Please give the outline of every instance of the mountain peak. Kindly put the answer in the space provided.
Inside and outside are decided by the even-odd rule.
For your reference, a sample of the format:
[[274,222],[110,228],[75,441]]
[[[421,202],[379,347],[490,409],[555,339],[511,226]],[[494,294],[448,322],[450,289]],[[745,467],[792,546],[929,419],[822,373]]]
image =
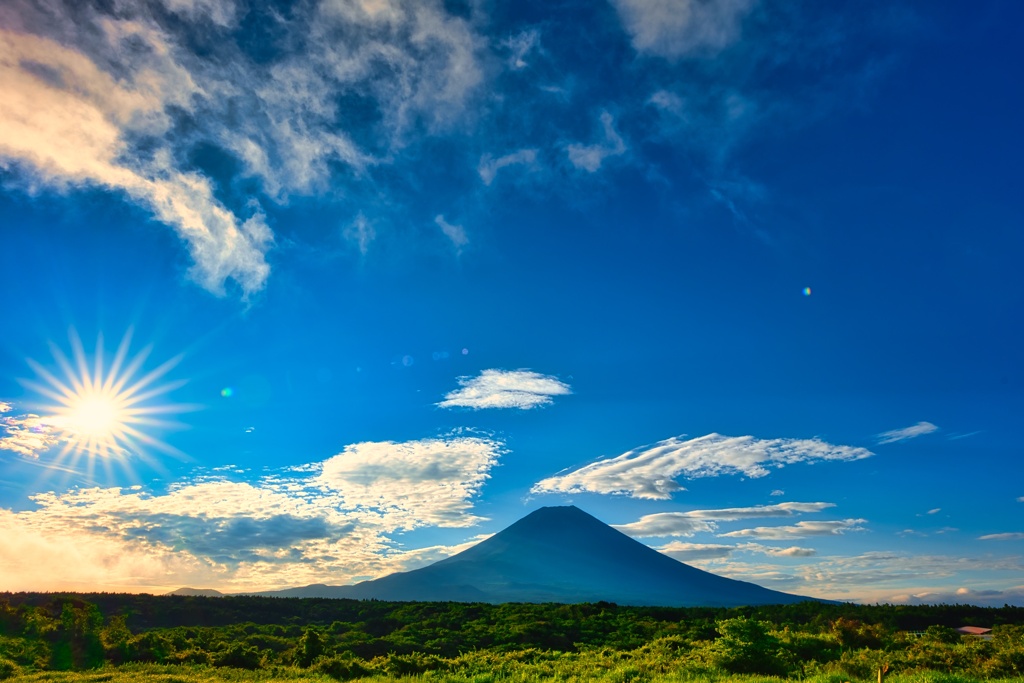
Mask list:
[[467,550],[423,568],[349,586],[297,589],[270,594],[312,597],[340,597],[405,601],[532,602],[570,603],[607,601],[621,604],[671,606],[734,606],[799,602],[809,598],[774,591],[753,584],[718,576],[679,562],[627,536],[575,506],[540,507],[503,530]]

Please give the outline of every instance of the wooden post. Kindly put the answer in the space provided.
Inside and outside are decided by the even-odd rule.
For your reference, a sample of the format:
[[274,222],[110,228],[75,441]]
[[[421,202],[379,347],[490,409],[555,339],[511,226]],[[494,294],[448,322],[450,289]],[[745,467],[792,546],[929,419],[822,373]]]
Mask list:
[[883,679],[885,674],[889,671],[889,666],[886,662],[886,664],[880,666],[878,670],[877,683],[883,683]]

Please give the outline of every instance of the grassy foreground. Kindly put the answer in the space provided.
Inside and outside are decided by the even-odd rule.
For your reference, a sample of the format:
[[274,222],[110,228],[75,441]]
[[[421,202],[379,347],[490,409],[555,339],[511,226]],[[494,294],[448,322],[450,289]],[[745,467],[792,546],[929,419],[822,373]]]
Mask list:
[[[335,678],[296,667],[288,667],[253,671],[249,670],[188,665],[137,664],[106,668],[85,672],[57,671],[42,671],[6,679],[10,683],[268,683],[303,681],[335,683]],[[428,672],[420,675],[395,677],[377,676],[353,679],[357,683],[536,683],[558,681],[569,683],[583,683],[587,681],[605,681],[609,683],[779,683],[787,679],[760,675],[740,675],[717,672],[684,671],[646,676],[631,676],[627,670],[606,671],[601,675],[591,672],[573,674],[566,672],[555,674],[523,670],[509,675],[479,674],[463,676],[446,673]],[[975,678],[958,674],[925,671],[887,675],[884,680],[888,683],[1020,683],[1021,678]],[[838,683],[876,680],[852,678],[832,673],[811,676],[802,679],[808,683]]]

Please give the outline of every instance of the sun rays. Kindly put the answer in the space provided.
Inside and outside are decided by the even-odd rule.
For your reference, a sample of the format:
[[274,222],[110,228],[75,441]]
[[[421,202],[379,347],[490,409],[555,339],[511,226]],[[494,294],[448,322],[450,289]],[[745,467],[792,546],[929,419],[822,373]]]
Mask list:
[[143,367],[151,351],[149,346],[129,358],[132,332],[129,328],[109,363],[100,334],[90,361],[75,330],[70,331],[71,358],[53,343],[49,346],[58,370],[54,371],[33,360],[28,361],[39,379],[24,382],[25,386],[39,393],[48,401],[35,406],[40,414],[40,422],[60,445],[55,464],[76,467],[83,462],[90,479],[94,476],[96,464],[100,463],[109,476],[114,463],[131,472],[130,459],[137,458],[156,467],[155,451],[179,457],[183,454],[156,436],[159,432],[181,426],[170,417],[192,408],[186,405],[169,403],[167,395],[185,381],[167,381],[163,378],[182,358],[176,357],[143,374]]

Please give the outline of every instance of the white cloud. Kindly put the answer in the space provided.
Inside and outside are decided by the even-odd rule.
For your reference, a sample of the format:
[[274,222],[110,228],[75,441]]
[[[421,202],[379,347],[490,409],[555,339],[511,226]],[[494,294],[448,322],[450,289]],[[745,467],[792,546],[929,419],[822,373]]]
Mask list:
[[1024,496],[1021,496],[1016,499],[1018,501],[1016,502],[1020,502],[1024,503]]
[[[0,439],[0,450],[6,450],[14,452],[26,457],[36,459],[42,453],[60,444],[62,440],[60,431],[54,428],[53,424],[45,418],[34,414],[21,414],[15,415],[0,416],[0,431],[3,435]],[[14,408],[9,404],[1,404],[8,409],[0,412],[9,412]]]
[[606,158],[623,154],[627,148],[624,141],[614,128],[612,114],[603,111],[600,118],[605,138],[603,142],[591,145],[571,144],[566,147],[568,157],[573,166],[591,173],[596,172],[601,166]]
[[409,571],[428,565],[459,553],[491,537],[494,534],[478,534],[467,541],[456,545],[438,545],[419,548],[402,552],[399,559],[400,571]]
[[802,513],[818,512],[836,505],[822,502],[810,503],[787,502],[774,505],[678,512],[657,513],[643,516],[635,522],[621,525],[614,525],[616,529],[633,537],[676,536],[690,536],[697,532],[714,531],[718,526],[710,521],[734,521],[747,519],[791,516]]
[[462,436],[443,439],[428,439],[400,443],[392,442],[365,442],[347,446],[343,452],[324,462],[318,482],[341,496],[347,509],[375,510],[387,516],[389,525],[395,528],[411,528],[424,525],[457,527],[475,524],[480,519],[468,513],[472,505],[471,498],[478,494],[501,453],[501,445],[490,439]]
[[1024,540],[1024,533],[1020,532],[1012,532],[1008,533],[1002,533],[983,535],[979,537],[979,540],[988,540],[1007,541]]
[[458,253],[461,253],[464,247],[470,242],[463,226],[449,224],[444,218],[442,214],[435,217],[435,222],[441,229],[444,234],[452,243]]
[[933,515],[939,513],[941,510],[941,508],[935,508],[928,510],[926,514],[929,515]]
[[819,502],[804,503],[800,502],[784,502],[776,504],[736,508],[729,508],[691,511],[685,514],[707,519],[727,521],[732,521],[755,518],[792,516],[796,514],[818,512],[835,506],[835,503]]
[[508,49],[509,53],[508,62],[509,66],[514,70],[522,69],[528,66],[525,57],[530,51],[539,46],[540,38],[539,32],[535,30],[527,30],[508,38],[502,42],[502,46]]
[[227,27],[233,25],[236,14],[235,4],[230,0],[160,0],[167,9],[192,22],[201,22],[209,20],[220,26]]
[[[775,548],[764,546],[760,546],[766,554],[776,557],[810,557],[818,554],[814,549],[792,546],[785,548]],[[752,546],[758,544],[746,544]]]
[[647,101],[656,107],[677,117],[682,117],[685,112],[685,101],[678,95],[666,90],[657,90]]
[[681,561],[700,559],[725,558],[737,550],[737,546],[721,544],[702,544],[674,541],[654,549]]
[[790,526],[760,527],[739,530],[720,534],[721,537],[754,538],[762,540],[784,540],[814,536],[840,535],[852,531],[863,531],[866,519],[847,519],[846,520],[824,521],[802,521]]
[[699,55],[713,55],[739,39],[742,21],[755,4],[755,0],[613,0],[624,27],[631,37],[634,48],[640,53],[648,53],[670,59]]
[[[829,599],[869,603],[882,602],[906,602],[915,600],[914,595],[930,596],[954,594],[960,586],[970,585],[974,590],[956,602],[1004,605],[993,598],[990,603],[982,593],[1007,595],[1009,603],[1024,605],[1023,597],[1007,586],[1016,586],[1023,568],[1020,557],[972,557],[933,555],[912,555],[905,552],[878,550],[851,556],[837,555],[818,557],[812,548],[767,546],[760,543],[741,543],[732,547],[724,543],[694,544],[675,542],[666,545],[670,555],[704,570],[731,578],[753,582],[777,590]],[[764,559],[758,562],[746,555],[761,555]]]
[[938,427],[931,423],[923,421],[905,428],[888,431],[877,435],[879,444],[886,444],[898,442],[910,439],[937,431]]
[[431,525],[463,528],[480,519],[470,514],[471,502],[496,462],[501,445],[486,439],[459,436],[402,443],[367,443],[351,445],[336,457],[249,482],[228,481],[221,474],[196,476],[156,495],[140,487],[75,489],[63,493],[49,492],[31,497],[36,508],[17,512],[0,509],[0,563],[7,587],[13,590],[68,589],[91,590],[164,591],[184,585],[201,585],[228,591],[250,591],[326,582],[341,584],[403,570],[466,548],[475,538],[462,544],[405,550],[387,535],[393,531]]
[[[232,0],[159,0],[167,10],[185,21],[171,21],[151,4],[120,4],[115,15],[90,5],[71,9],[61,0],[6,5],[0,42],[0,167],[14,170],[7,182],[28,190],[97,187],[119,194],[151,211],[157,221],[172,227],[186,244],[194,265],[190,276],[208,291],[222,293],[228,280],[236,282],[243,297],[262,289],[270,273],[266,255],[275,241],[261,211],[244,208],[245,197],[221,198],[241,191],[230,182],[195,170],[192,151],[201,146],[228,152],[242,162],[243,174],[258,179],[271,198],[286,202],[290,193],[325,191],[340,166],[357,187],[373,187],[366,169],[395,162],[412,133],[452,131],[484,76],[478,55],[487,47],[469,20],[449,14],[440,2],[409,4],[377,0],[327,0],[297,9],[286,20],[270,11],[250,8],[288,37],[276,43],[272,62],[255,63],[230,35],[240,14]],[[208,54],[198,54],[189,47],[197,24],[207,34]],[[355,95],[370,115],[354,120],[343,99]],[[369,234],[364,231],[356,243],[366,245]]]
[[136,488],[78,489],[61,494],[51,492],[31,497],[37,509],[18,512],[0,509],[0,534],[6,539],[0,551],[0,562],[9,585],[28,590],[63,588],[139,590],[172,588],[184,584],[213,585],[223,589],[253,590],[318,581],[331,574],[343,579],[353,573],[383,570],[382,552],[387,546],[379,531],[368,524],[356,529],[353,517],[326,504],[283,493],[263,485],[213,480],[182,484],[162,495],[151,495]]
[[9,412],[13,411],[13,405],[9,402],[4,401],[0,401],[0,413]]
[[781,496],[785,495],[785,491],[784,491],[780,489],[774,489],[769,495],[773,497]]
[[571,472],[543,479],[532,487],[533,493],[579,493],[586,492],[629,495],[636,498],[669,499],[674,492],[685,489],[675,480],[679,477],[694,478],[738,474],[753,478],[766,476],[771,470],[802,462],[857,460],[871,456],[871,452],[863,448],[833,445],[817,439],[758,439],[752,436],[729,437],[713,433],[702,437],[686,439],[682,436],[670,438],[652,445],[638,448],[613,458],[592,463]]
[[365,256],[368,252],[370,244],[376,237],[376,232],[373,226],[365,217],[362,213],[359,213],[354,221],[344,229],[343,235],[347,240],[356,245],[361,254]]
[[646,515],[635,522],[619,525],[613,525],[616,529],[632,537],[691,536],[697,533],[712,532],[717,529],[717,525],[710,521],[682,512],[671,512]]
[[532,165],[535,161],[537,156],[537,150],[533,149],[522,149],[495,159],[489,155],[482,156],[478,166],[478,172],[485,185],[490,185],[495,178],[499,170],[508,166],[524,164]]
[[507,408],[530,409],[552,403],[552,397],[571,394],[570,386],[554,377],[527,370],[519,370],[509,371],[497,369],[486,369],[478,377],[461,377],[457,379],[461,388],[448,393],[437,405],[444,408],[463,407],[476,409],[495,408]]
[[726,558],[738,552],[765,555],[773,557],[810,557],[816,555],[816,550],[795,546],[780,548],[754,543],[747,543],[738,545],[689,543],[674,541],[656,548],[656,550],[681,561],[702,560]]
[[202,286],[219,294],[228,278],[236,281],[246,295],[261,289],[270,270],[264,255],[274,240],[259,211],[243,222],[216,200],[209,180],[197,174],[176,170],[166,149],[145,158],[130,155],[130,137],[162,135],[170,127],[169,106],[190,110],[192,97],[203,94],[190,75],[173,60],[173,50],[162,33],[138,22],[108,20],[103,22],[108,50],[116,51],[132,43],[132,58],[137,62],[127,78],[114,79],[87,55],[44,37],[0,29],[0,87],[6,93],[0,105],[0,164],[27,170],[42,184],[59,189],[88,184],[122,192],[147,206],[158,220],[173,227],[184,240],[195,263],[191,276]]

